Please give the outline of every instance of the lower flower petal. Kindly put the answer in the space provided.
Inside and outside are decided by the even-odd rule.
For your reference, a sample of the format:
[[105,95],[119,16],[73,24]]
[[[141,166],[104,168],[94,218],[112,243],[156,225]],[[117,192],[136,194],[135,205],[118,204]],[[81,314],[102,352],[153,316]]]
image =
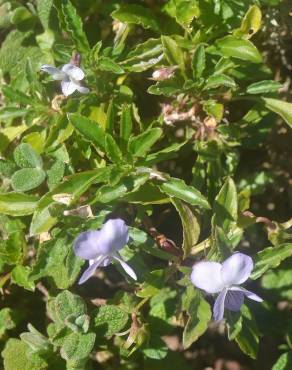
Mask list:
[[77,89],[80,93],[85,94],[89,93],[89,89],[86,87],[79,85],[77,88]]
[[66,97],[72,94],[76,90],[78,85],[71,81],[63,80],[61,82],[61,86],[62,92]]
[[227,293],[227,289],[223,289],[216,299],[215,302],[213,309],[213,317],[215,321],[219,321],[223,319],[224,313],[224,308],[225,300]]
[[238,291],[241,292],[248,298],[258,302],[263,302],[263,299],[254,293],[244,288],[238,287],[232,287],[228,290],[234,291]]
[[120,255],[121,254],[116,253],[112,255],[114,259],[118,261],[121,265],[124,270],[132,279],[137,280],[137,278],[136,274],[132,268],[124,261]]
[[236,311],[234,312],[240,311],[241,305],[243,304],[244,300],[244,293],[240,291],[228,290],[225,300],[225,308],[229,309],[227,310]]
[[101,265],[104,259],[104,258],[102,255],[101,257],[95,260],[94,262],[90,263],[89,267],[86,269],[79,280],[78,284],[80,285],[87,281],[94,273],[97,268]]

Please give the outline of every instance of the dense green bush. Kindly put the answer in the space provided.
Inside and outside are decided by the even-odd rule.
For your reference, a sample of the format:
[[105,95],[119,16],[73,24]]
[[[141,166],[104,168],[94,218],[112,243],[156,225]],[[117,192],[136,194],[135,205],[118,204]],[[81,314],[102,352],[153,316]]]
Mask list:
[[[0,1],[0,125],[0,174],[1,178],[0,207],[0,267],[1,275],[0,346],[5,370],[72,369],[177,369],[232,368],[225,360],[233,360],[249,369],[292,370],[292,238],[291,145],[292,109],[290,85],[291,61],[291,4],[278,0],[140,0],[133,1],[55,0]],[[215,289],[217,276],[200,270],[198,261],[223,262],[236,252],[234,259],[242,258],[228,273],[237,275],[231,282]],[[234,291],[250,276],[248,286],[264,300],[261,304],[247,299],[244,305]],[[226,296],[224,320],[213,321],[214,293]],[[93,277],[82,284],[78,282],[87,253],[94,262],[89,271]],[[249,298],[257,297],[243,290]],[[200,285],[198,279],[209,280]],[[228,310],[236,305],[239,311]]]

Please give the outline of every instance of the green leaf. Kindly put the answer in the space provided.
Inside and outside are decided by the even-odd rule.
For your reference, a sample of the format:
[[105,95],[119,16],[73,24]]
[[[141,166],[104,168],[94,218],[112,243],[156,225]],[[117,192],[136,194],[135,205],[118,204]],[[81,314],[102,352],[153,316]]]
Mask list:
[[205,71],[206,64],[205,49],[203,45],[201,44],[200,44],[196,47],[192,60],[192,67],[193,75],[194,79],[198,80],[202,76],[204,69]]
[[34,282],[30,279],[29,274],[30,276],[31,271],[30,267],[26,266],[18,265],[12,270],[11,281],[13,283],[25,288],[26,289],[30,291],[34,291],[35,287]]
[[28,332],[25,332],[21,334],[20,335],[21,340],[27,344],[30,348],[33,353],[36,353],[44,355],[52,353],[53,349],[48,339],[30,324],[28,324]]
[[176,258],[172,255],[162,250],[157,248],[157,245],[154,239],[151,237],[145,232],[139,229],[134,228],[130,226],[129,231],[130,239],[134,245],[138,247],[143,244],[143,250],[147,253],[161,259],[166,260],[171,260]]
[[148,166],[164,161],[170,158],[176,157],[178,156],[177,152],[178,152],[180,148],[186,144],[186,140],[184,142],[172,144],[157,152],[149,154],[145,159],[146,160],[142,163]]
[[206,85],[205,83],[204,90],[205,90],[213,88],[216,88],[220,86],[224,86],[232,88],[236,88],[237,85],[236,84],[234,80],[230,77],[226,75],[222,74],[217,74],[212,76],[210,76],[206,81]]
[[23,257],[25,252],[27,248],[26,242],[23,234],[20,230],[15,232],[11,233],[7,239],[3,240],[0,241],[0,259],[2,263],[5,263],[10,265],[14,265],[22,262]]
[[157,294],[164,287],[165,271],[161,269],[157,270],[154,270],[147,274],[141,287],[141,291],[140,289],[136,294],[138,297],[145,298],[151,297]]
[[12,338],[8,340],[2,353],[4,360],[4,366],[5,370],[44,370],[48,368],[47,363],[41,357],[34,353],[30,353],[30,349],[27,344],[17,339]]
[[255,265],[251,277],[253,279],[257,279],[265,273],[265,272],[271,268],[277,267],[283,260],[291,256],[292,256],[292,243],[286,243],[288,244],[283,244],[276,247],[270,247],[266,248],[261,251],[254,257],[254,261]]
[[290,370],[292,366],[292,351],[290,351],[285,353],[284,353],[279,357],[277,361],[273,366],[271,370]]
[[129,193],[123,197],[123,200],[125,200],[132,203],[137,203],[145,205],[154,204],[160,204],[169,203],[169,198],[159,190],[157,186],[148,182],[147,182],[141,186],[137,191]]
[[231,57],[239,59],[253,63],[261,63],[262,59],[261,55],[255,46],[248,40],[242,39],[230,35],[216,41],[214,50],[213,46],[206,49],[211,52],[216,51],[221,55],[227,57]]
[[239,334],[242,329],[242,324],[243,318],[240,312],[233,312],[228,310],[227,309],[225,313],[227,326],[228,332],[228,339],[230,340],[234,340],[237,335]]
[[105,140],[105,150],[108,157],[113,163],[121,163],[123,160],[123,156],[121,151],[115,140],[111,135],[107,134],[106,133]]
[[215,221],[216,225],[222,228],[224,232],[228,233],[234,226],[237,220],[238,212],[238,204],[236,187],[234,182],[231,178],[227,178],[220,191],[216,197],[214,205]]
[[98,147],[104,148],[105,142],[105,134],[103,130],[100,125],[96,122],[89,119],[89,118],[73,113],[75,114],[69,114],[68,117],[69,120],[77,131],[83,135],[85,139],[89,140],[91,142]]
[[160,39],[154,39],[150,38],[145,42],[137,45],[134,50],[133,50],[127,55],[125,60],[121,64],[124,68],[130,71],[135,72],[141,72],[153,67],[159,62],[160,62],[163,57],[163,51]]
[[265,107],[281,116],[287,124],[291,127],[292,127],[292,103],[290,103],[283,101],[275,99],[269,98],[262,98],[265,104]]
[[29,110],[27,109],[22,109],[14,107],[2,107],[0,110],[0,121],[4,121],[9,119],[20,118],[26,116],[29,112]]
[[209,305],[203,297],[199,291],[195,290],[193,286],[188,286],[188,287],[185,293],[187,302],[186,310],[188,314],[188,320],[183,333],[183,345],[186,350],[188,348],[207,330],[208,324],[211,318],[211,310]]
[[51,190],[61,182],[63,178],[65,170],[65,165],[63,161],[59,160],[57,160],[51,167],[47,172],[47,177],[48,177],[47,181],[49,189]]
[[180,199],[192,205],[196,205],[207,209],[211,208],[207,200],[198,190],[191,186],[185,184],[183,180],[175,178],[170,178],[165,182],[161,185],[159,185],[159,189],[171,197],[175,197]]
[[76,9],[73,5],[70,0],[62,0],[61,5],[67,32],[70,34],[79,52],[88,52],[90,48],[88,42],[87,37],[83,29],[82,19],[80,17],[77,13]]
[[169,36],[161,36],[161,39],[163,47],[163,51],[165,55],[165,56],[172,67],[173,66],[178,65],[183,73],[185,69],[184,58],[182,50],[179,46],[176,41]]
[[187,258],[193,246],[197,244],[200,234],[200,226],[198,218],[192,211],[188,206],[178,199],[172,198],[171,201],[175,207],[178,212],[179,213],[183,228],[183,244],[184,258]]
[[177,0],[174,2],[175,8],[175,14],[174,14],[177,21],[180,25],[186,28],[188,28],[193,20],[194,18],[198,18],[200,15],[200,8],[199,1],[194,0],[190,1],[186,0]]
[[123,68],[109,57],[100,57],[98,61],[98,68],[103,71],[106,71],[111,72],[117,74],[123,74],[124,72]]
[[124,143],[127,143],[132,131],[132,127],[133,125],[132,121],[131,106],[129,105],[123,105],[121,114],[120,129],[120,136]]
[[74,254],[72,246],[72,243],[63,237],[59,237],[59,239],[53,239],[47,243],[43,243],[38,249],[37,257],[31,273],[30,278],[35,281],[43,277],[50,277],[52,282],[60,289],[66,289],[74,283],[80,271],[82,263],[81,259],[77,258]]
[[75,294],[72,294],[69,290],[65,290],[58,294],[53,300],[50,304],[50,307],[54,306],[54,322],[64,325],[65,321],[70,317],[74,317],[76,318],[87,313],[86,305],[82,298]]
[[16,171],[16,167],[15,163],[9,160],[1,160],[0,158],[0,173],[3,177],[10,178],[15,171]]
[[5,151],[7,147],[13,140],[19,136],[28,129],[28,125],[27,127],[25,124],[15,127],[13,126],[1,129],[0,138],[0,153]]
[[53,7],[53,0],[37,0],[37,12],[43,27],[45,28],[43,29],[47,29],[49,28],[50,18],[52,13]]
[[105,123],[106,131],[110,133],[111,133],[114,131],[116,115],[116,109],[115,104],[113,99],[111,100],[110,100],[106,113],[106,125]]
[[162,135],[163,131],[159,128],[151,128],[139,135],[134,137],[131,137],[128,144],[128,149],[134,157],[142,157],[146,155],[146,154],[150,149],[159,139]]
[[16,323],[13,312],[10,308],[6,307],[7,308],[2,308],[0,311],[0,339],[2,339],[8,329],[9,330],[13,329],[16,327]]
[[11,179],[11,183],[13,190],[17,191],[22,192],[28,191],[36,188],[41,184],[42,184],[45,179],[46,175],[44,171],[42,169],[38,168],[23,168],[23,169],[16,171],[13,175]]
[[223,104],[219,103],[218,103],[214,100],[208,100],[203,103],[203,108],[206,113],[211,116],[215,118],[217,122],[220,122],[222,120],[224,111],[224,107]]
[[[267,271],[262,277],[261,282],[261,286],[271,292],[267,292],[279,297],[289,300],[292,300],[292,275],[290,269],[284,266],[276,268],[277,269]],[[287,260],[288,266],[292,264],[290,264]]]
[[242,21],[241,26],[238,30],[235,30],[234,35],[237,36],[241,37],[250,38],[260,29],[261,24],[262,16],[260,8],[256,5],[254,5],[249,8]]
[[100,307],[93,313],[94,321],[94,326],[97,331],[108,338],[113,336],[114,334],[120,332],[124,328],[128,321],[128,315],[125,311],[118,307],[114,305],[105,305]]
[[[169,350],[164,341],[158,337],[153,337],[151,338],[150,339],[150,343],[147,344],[147,348],[142,348],[142,352],[144,356],[150,359],[157,360],[163,360],[167,355]],[[146,331],[146,338],[148,337],[148,333]]]
[[124,197],[127,193],[131,194],[138,190],[149,178],[149,174],[145,173],[139,174],[134,174],[122,178],[117,184],[113,185],[104,185],[100,187],[94,199],[91,204],[98,202],[104,203],[108,203],[120,198]]
[[31,27],[34,25],[35,21],[33,14],[24,6],[19,6],[12,11],[10,15],[10,22],[15,25],[21,30],[26,30],[26,29]]
[[12,216],[23,216],[32,214],[36,210],[37,204],[39,198],[35,196],[21,193],[13,192],[9,192],[11,193],[6,193],[0,194],[0,213]]
[[111,13],[111,16],[115,19],[125,23],[132,24],[138,24],[146,28],[150,28],[154,30],[159,32],[160,30],[159,26],[155,17],[155,16],[149,9],[139,5],[122,5],[120,8]]
[[282,86],[282,84],[276,81],[270,80],[263,80],[265,81],[260,81],[252,84],[247,87],[247,93],[252,94],[259,94],[275,92],[279,90]]
[[70,360],[79,360],[88,358],[89,355],[93,348],[95,340],[96,335],[93,333],[84,334],[78,333],[71,333],[70,335],[66,336],[63,344],[60,351],[61,357],[67,361]]
[[160,81],[157,81],[156,85],[152,85],[148,88],[147,92],[150,94],[157,95],[164,95],[168,97],[174,96],[180,92],[182,88],[181,82],[175,77],[164,80]]
[[16,163],[19,167],[26,168],[41,168],[42,166],[42,160],[41,158],[29,144],[23,143],[16,147],[14,151],[14,159]]
[[247,355],[254,359],[256,359],[259,346],[259,335],[255,320],[250,310],[247,306],[243,306],[241,310],[242,314],[242,328],[235,338],[235,340],[239,346],[242,351]]
[[32,98],[28,96],[22,92],[14,89],[7,85],[5,85],[1,87],[1,89],[6,98],[7,98],[12,102],[16,102],[25,105],[31,105],[32,103]]
[[38,234],[49,230],[53,226],[55,225],[58,220],[57,216],[52,215],[50,211],[50,207],[52,204],[56,204],[52,196],[58,194],[69,194],[72,198],[72,202],[77,199],[94,183],[103,182],[108,179],[109,169],[107,168],[101,168],[101,169],[92,171],[88,171],[80,173],[75,174],[69,177],[66,182],[62,183],[53,189],[54,190],[44,195],[40,200],[37,206],[37,209],[34,214],[32,220],[30,227],[30,231],[31,235]]

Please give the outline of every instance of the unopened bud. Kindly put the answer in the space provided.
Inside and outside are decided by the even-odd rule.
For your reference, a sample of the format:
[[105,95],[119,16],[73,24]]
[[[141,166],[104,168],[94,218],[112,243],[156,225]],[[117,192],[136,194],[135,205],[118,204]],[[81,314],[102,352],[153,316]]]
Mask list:
[[177,68],[177,66],[173,66],[171,67],[167,67],[159,69],[153,72],[152,77],[152,79],[156,81],[160,81],[168,79],[174,76],[174,72]]

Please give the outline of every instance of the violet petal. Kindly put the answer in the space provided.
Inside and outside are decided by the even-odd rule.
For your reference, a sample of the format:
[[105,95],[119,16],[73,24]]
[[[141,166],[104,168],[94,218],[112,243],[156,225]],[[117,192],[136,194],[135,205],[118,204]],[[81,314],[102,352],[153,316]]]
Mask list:
[[221,276],[221,270],[222,264],[215,262],[199,262],[193,266],[191,276],[191,280],[194,285],[198,288],[202,289],[208,293],[216,293],[221,292],[224,286]]
[[83,259],[88,260],[96,259],[100,254],[98,246],[98,242],[100,233],[100,231],[85,231],[87,232],[83,232],[75,239],[74,244],[74,251],[75,255],[76,255]]
[[124,270],[132,279],[137,280],[137,278],[136,274],[132,268],[126,263],[118,253],[116,253],[112,255],[114,259],[118,261],[121,265]]
[[214,304],[213,311],[213,317],[215,321],[219,321],[223,319],[224,314],[225,300],[227,293],[227,289],[225,289],[221,291],[221,292],[217,297]]
[[240,291],[238,291],[228,290],[225,300],[225,308],[229,310],[237,312],[238,311],[240,311],[240,308],[244,301],[244,293]]
[[94,273],[98,266],[102,264],[103,260],[103,258],[100,258],[96,260],[91,264],[89,266],[84,272],[79,280],[78,285],[82,284],[88,280]]
[[103,226],[100,231],[100,234],[98,242],[98,246],[100,254],[111,254],[123,248],[127,243],[129,239],[128,228],[124,221],[121,219],[109,219]]
[[241,292],[248,298],[258,302],[263,302],[263,299],[254,293],[244,288],[238,287],[232,287],[228,290],[233,291],[239,291]]
[[228,286],[234,285],[241,284],[246,281],[249,277],[253,268],[253,262],[250,256],[241,253],[236,253],[224,261],[222,265],[221,273],[222,279],[225,285]]
[[78,67],[74,65],[70,64],[66,64],[61,67],[62,71],[66,73],[68,76],[77,81],[79,81],[83,79],[84,77],[84,73],[81,68]]
[[62,80],[61,83],[61,87],[63,95],[67,97],[68,96],[75,92],[77,88],[77,86],[73,81],[69,80]]

